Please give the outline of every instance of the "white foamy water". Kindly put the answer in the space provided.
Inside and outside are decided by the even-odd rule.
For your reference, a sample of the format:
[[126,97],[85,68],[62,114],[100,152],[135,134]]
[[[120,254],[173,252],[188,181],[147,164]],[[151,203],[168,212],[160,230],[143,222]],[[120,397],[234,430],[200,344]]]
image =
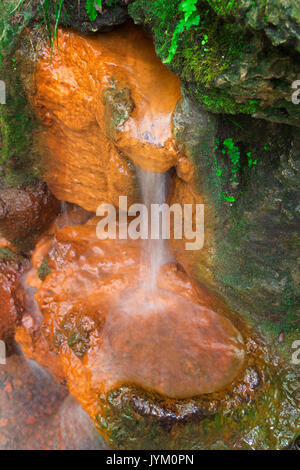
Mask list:
[[[141,263],[141,278],[151,292],[157,288],[157,276],[162,265],[169,262],[174,261],[173,256],[169,247],[168,240],[163,240],[162,235],[162,214],[159,214],[158,211],[150,211],[154,204],[162,204],[166,203],[169,189],[170,177],[169,173],[156,173],[149,171],[145,171],[137,167],[137,175],[141,193],[142,203],[148,208],[148,224],[149,230],[148,235],[148,239],[143,240],[142,256]],[[151,227],[159,226],[158,239],[151,239]]]

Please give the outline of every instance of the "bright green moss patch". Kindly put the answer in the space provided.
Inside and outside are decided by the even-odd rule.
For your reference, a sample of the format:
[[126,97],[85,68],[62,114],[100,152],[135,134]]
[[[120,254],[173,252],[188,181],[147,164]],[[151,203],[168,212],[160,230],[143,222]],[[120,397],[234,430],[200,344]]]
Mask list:
[[[190,14],[184,24],[185,13],[182,9],[182,3],[178,0],[172,0],[167,3],[162,0],[157,0],[153,2],[148,2],[144,0],[138,0],[129,7],[129,12],[137,23],[142,23],[153,31],[157,53],[182,80],[191,83],[193,88],[192,92],[199,102],[212,112],[232,113],[243,112],[252,114],[255,110],[254,102],[238,105],[225,93],[208,89],[209,85],[223,72],[227,70],[247,49],[247,40],[239,24],[234,22],[224,22],[216,11],[216,5],[213,9],[208,1],[192,2],[195,9]],[[232,11],[235,2],[218,2],[223,11]],[[177,35],[178,25],[182,25],[180,32]],[[173,43],[176,36],[176,44]]]
[[[249,114],[275,122],[300,125],[300,114],[296,106],[290,106],[290,87],[294,79],[295,59],[292,47],[284,51],[277,47],[291,36],[297,35],[294,19],[297,14],[297,7],[293,12],[280,3],[280,8],[276,3],[276,15],[266,15],[267,8],[266,3],[246,0],[171,0],[167,3],[162,0],[137,0],[129,6],[129,13],[137,24],[141,25],[152,34],[157,53],[163,62],[180,77],[184,90],[199,102],[203,108],[214,113],[231,114]],[[282,22],[281,30],[275,33],[274,22]],[[273,100],[269,100],[271,87],[274,91]],[[276,68],[282,73],[280,80]]]
[[[157,52],[164,62],[169,63],[171,69],[178,73],[183,80],[194,81],[200,84],[208,84],[231,65],[234,59],[239,57],[242,51],[247,48],[247,43],[244,39],[240,26],[234,23],[226,24],[205,1],[191,2],[182,2],[178,0],[172,0],[166,4],[163,0],[157,0],[153,2],[147,2],[143,0],[139,0],[129,7],[129,12],[137,23],[142,22],[146,27],[150,27],[153,32]],[[183,9],[182,3],[189,4],[194,8],[188,16]],[[176,38],[176,48],[174,41],[174,34]],[[178,25],[182,25],[179,33]]]

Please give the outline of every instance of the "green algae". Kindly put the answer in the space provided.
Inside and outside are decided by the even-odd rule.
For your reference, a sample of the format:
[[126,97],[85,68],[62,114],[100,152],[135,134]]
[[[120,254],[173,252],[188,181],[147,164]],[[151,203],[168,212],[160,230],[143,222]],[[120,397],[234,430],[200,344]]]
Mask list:
[[53,342],[57,355],[61,347],[66,343],[72,350],[77,357],[81,359],[83,358],[85,353],[89,348],[89,344],[90,334],[92,330],[89,326],[89,320],[83,315],[79,313],[73,312],[66,316],[61,326],[55,330],[53,338]]

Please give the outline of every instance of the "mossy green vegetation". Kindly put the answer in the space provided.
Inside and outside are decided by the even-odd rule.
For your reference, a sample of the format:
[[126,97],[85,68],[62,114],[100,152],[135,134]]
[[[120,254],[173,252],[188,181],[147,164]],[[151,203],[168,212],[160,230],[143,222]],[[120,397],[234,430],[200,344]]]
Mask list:
[[212,7],[217,14],[221,16],[227,16],[232,14],[238,10],[239,2],[238,0],[208,0],[208,4]]
[[[296,34],[295,26],[296,10],[289,18],[290,10],[282,4],[276,11],[277,18],[271,15],[270,8],[266,7],[265,2],[251,2],[247,0],[185,0],[170,0],[167,4],[162,0],[137,0],[129,6],[129,12],[136,23],[140,24],[152,33],[157,53],[173,72],[179,75],[186,93],[197,100],[203,108],[214,113],[229,114],[249,114],[276,122],[300,125],[300,111],[290,103],[290,87],[295,75],[294,52],[291,48],[284,51],[276,47],[292,34]],[[284,26],[279,38],[273,38],[274,25],[269,26],[269,22],[283,21]],[[281,68],[284,59],[286,65],[283,78],[279,80],[276,70]],[[269,100],[271,87],[273,99]],[[284,23],[285,15],[289,20]]]
[[[200,85],[207,85],[215,79],[222,71],[231,66],[234,59],[240,57],[241,52],[247,48],[247,43],[238,24],[225,24],[206,1],[182,2],[178,0],[172,0],[166,4],[163,0],[157,0],[150,2],[139,0],[129,6],[129,11],[136,22],[143,23],[146,27],[150,27],[153,33],[157,52],[164,62],[169,64],[170,68],[184,80],[193,81]],[[191,10],[186,9],[188,3]]]
[[65,344],[69,346],[77,357],[83,359],[85,352],[89,349],[91,330],[88,319],[83,315],[79,312],[78,312],[68,314],[62,324],[54,333],[53,342],[57,353],[59,353],[60,348]]
[[[284,354],[290,362],[292,352],[291,344],[299,335],[299,280],[295,263],[299,247],[297,237],[299,214],[298,204],[299,184],[299,133],[295,127],[254,119],[245,115],[214,115],[202,109],[195,101],[186,97],[178,105],[173,118],[173,129],[176,140],[182,144],[185,153],[196,166],[196,188],[213,214],[206,224],[214,223],[214,237],[205,237],[208,249],[213,244],[210,269],[216,286],[234,308],[254,322]],[[200,282],[208,282],[200,252],[194,273]],[[279,343],[278,338],[283,330],[284,341]]]
[[20,35],[26,26],[34,16],[33,2],[26,2],[26,6],[20,5],[18,12],[12,13],[15,7],[15,2],[12,0],[4,0],[0,15],[0,79],[4,81],[6,86],[6,104],[0,104],[0,144],[1,148],[0,157],[0,178],[1,184],[14,186],[33,181],[36,176],[33,166],[33,152],[32,131],[34,128],[34,124],[29,107],[27,103],[24,91],[21,85],[18,61],[14,54],[16,48],[20,39]]

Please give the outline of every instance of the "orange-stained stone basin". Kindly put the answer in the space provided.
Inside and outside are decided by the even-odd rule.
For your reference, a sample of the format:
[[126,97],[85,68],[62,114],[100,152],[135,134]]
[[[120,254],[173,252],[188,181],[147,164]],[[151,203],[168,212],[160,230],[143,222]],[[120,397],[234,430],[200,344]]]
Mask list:
[[[96,217],[83,226],[64,227],[56,233],[48,255],[48,265],[51,271],[43,282],[31,274],[26,279],[39,289],[35,296],[43,317],[43,334],[47,337],[50,349],[54,348],[71,392],[93,417],[99,392],[105,393],[125,383],[133,383],[171,398],[184,398],[219,390],[228,385],[239,375],[244,363],[244,343],[240,333],[223,312],[216,312],[209,296],[192,282],[185,273],[172,263],[163,266],[158,277],[158,288],[152,292],[143,285],[143,273],[146,269],[141,260],[139,241],[125,240],[99,240],[96,235]],[[33,257],[37,268],[42,259],[37,250],[45,251],[45,245],[40,243]]]
[[242,337],[229,320],[207,308],[198,305],[173,292],[159,289],[150,293],[142,289],[126,291],[114,305],[109,309],[103,331],[103,351],[98,360],[104,360],[105,375],[114,373],[118,381],[136,383],[149,390],[153,390],[171,398],[186,398],[200,394],[214,392],[221,389],[232,382],[243,365],[244,353]]

